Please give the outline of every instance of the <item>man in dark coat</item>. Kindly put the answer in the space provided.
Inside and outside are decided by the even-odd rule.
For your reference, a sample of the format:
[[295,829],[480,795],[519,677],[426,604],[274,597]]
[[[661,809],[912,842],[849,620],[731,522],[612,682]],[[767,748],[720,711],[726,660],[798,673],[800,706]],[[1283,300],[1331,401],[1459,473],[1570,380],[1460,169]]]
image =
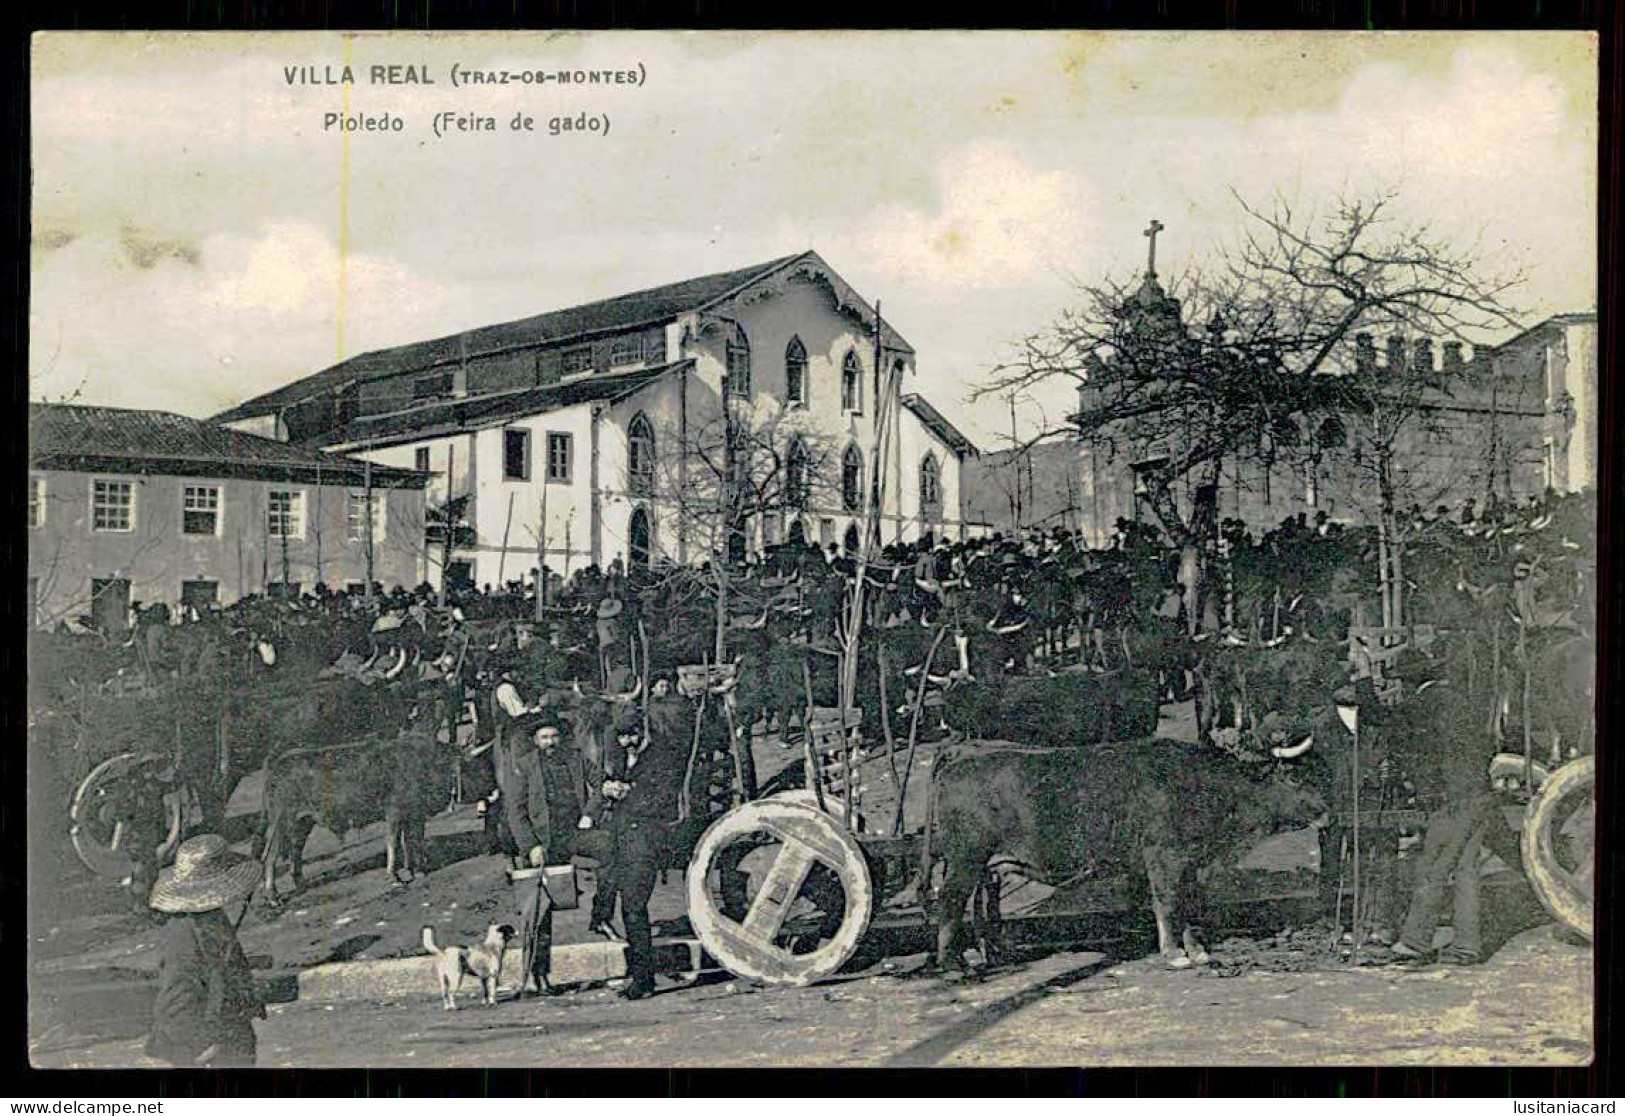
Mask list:
[[[582,814],[586,777],[578,757],[562,743],[562,724],[550,710],[523,716],[515,720],[513,738],[531,741],[531,747],[517,748],[503,760],[508,766],[504,789],[505,813],[514,841],[532,868],[569,864],[577,823]],[[548,980],[554,907],[539,876],[533,893],[528,896],[522,912],[524,941],[529,945],[530,973],[539,994],[550,995],[555,991]]]
[[637,743],[636,726],[626,726],[631,730],[619,738],[634,745],[626,749],[620,777],[605,781],[604,794],[615,801],[611,824],[613,835],[613,877],[617,885],[628,946],[629,984],[621,996],[633,1000],[647,997],[654,992],[654,958],[648,905],[658,872],[669,853],[676,830],[679,802],[688,754],[687,742],[681,734],[666,731],[651,732],[647,743]]

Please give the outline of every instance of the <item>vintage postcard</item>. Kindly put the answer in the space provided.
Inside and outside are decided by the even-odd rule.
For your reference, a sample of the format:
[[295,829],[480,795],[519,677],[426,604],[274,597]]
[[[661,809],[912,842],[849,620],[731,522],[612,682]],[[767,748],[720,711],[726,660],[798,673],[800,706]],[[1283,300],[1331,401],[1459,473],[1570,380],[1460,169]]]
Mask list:
[[28,1054],[35,1067],[509,1067],[1586,1065],[1592,1058],[1597,436],[1597,36],[1587,33],[313,33],[40,33],[33,39],[28,565]]

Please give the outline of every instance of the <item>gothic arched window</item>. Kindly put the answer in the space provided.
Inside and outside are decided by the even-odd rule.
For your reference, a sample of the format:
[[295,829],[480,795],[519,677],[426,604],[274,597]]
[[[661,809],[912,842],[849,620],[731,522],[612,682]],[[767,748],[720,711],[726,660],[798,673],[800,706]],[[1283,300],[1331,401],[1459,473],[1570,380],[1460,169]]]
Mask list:
[[655,440],[652,426],[644,414],[639,413],[632,421],[628,429],[629,488],[636,494],[647,495],[653,491],[655,479]]
[[857,511],[862,504],[863,456],[856,446],[849,446],[843,455],[842,470],[842,493],[843,505],[847,511]]
[[786,398],[789,403],[804,405],[807,401],[807,360],[805,348],[798,337],[793,337],[786,349],[785,361],[787,389]]
[[727,344],[726,355],[726,364],[728,379],[728,390],[730,394],[741,396],[749,396],[751,387],[751,357],[748,339],[743,329],[737,326]]
[[841,380],[842,407],[845,412],[860,412],[862,408],[862,396],[861,392],[862,370],[855,351],[849,351],[843,361]]
[[940,468],[934,454],[927,453],[920,466],[919,495],[922,515],[928,518],[940,517],[942,500]]
[[790,443],[786,457],[784,490],[786,504],[790,507],[798,509],[805,507],[808,498],[809,480],[809,466],[807,450],[800,438],[794,438]]

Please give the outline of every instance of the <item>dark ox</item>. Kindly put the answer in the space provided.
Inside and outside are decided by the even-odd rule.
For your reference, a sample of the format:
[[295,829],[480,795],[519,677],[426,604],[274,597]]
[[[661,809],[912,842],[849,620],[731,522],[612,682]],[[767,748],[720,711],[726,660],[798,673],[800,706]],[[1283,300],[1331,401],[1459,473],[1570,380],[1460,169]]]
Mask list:
[[1130,871],[1148,882],[1162,957],[1179,968],[1206,958],[1192,930],[1197,869],[1230,858],[1237,859],[1253,844],[1269,835],[1318,823],[1326,814],[1322,797],[1263,765],[1246,765],[1212,749],[1161,739],[1147,739],[1098,747],[1042,749],[996,741],[976,741],[946,750],[933,769],[924,858],[927,881],[937,860],[945,864],[932,908],[938,931],[938,964],[958,963],[966,905],[995,863],[1017,868],[1025,877],[1056,886],[1094,872]]
[[276,902],[276,871],[281,860],[289,860],[294,891],[302,887],[303,848],[310,834],[318,825],[341,837],[380,820],[384,822],[386,871],[397,883],[425,868],[424,839],[427,818],[447,805],[451,795],[451,766],[435,736],[441,717],[424,712],[421,705],[401,697],[390,703],[389,716],[374,722],[375,735],[353,743],[289,751],[272,757],[265,767],[264,881],[268,900]]

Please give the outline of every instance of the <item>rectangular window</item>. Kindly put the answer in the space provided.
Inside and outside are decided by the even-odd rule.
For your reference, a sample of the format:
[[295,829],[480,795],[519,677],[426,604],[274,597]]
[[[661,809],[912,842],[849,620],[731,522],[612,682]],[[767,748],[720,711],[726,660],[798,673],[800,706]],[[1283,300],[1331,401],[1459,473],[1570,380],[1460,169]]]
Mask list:
[[453,374],[449,371],[415,378],[412,385],[412,396],[414,401],[437,399],[450,394],[453,387]]
[[135,513],[134,484],[128,481],[95,479],[92,483],[92,530],[99,532],[129,532],[133,530]]
[[270,490],[268,494],[268,534],[274,538],[302,539],[304,535],[304,492],[297,490]]
[[573,439],[571,434],[550,432],[547,437],[548,458],[547,465],[547,480],[551,482],[560,482],[567,483],[571,480]]
[[[367,518],[366,514],[367,496],[364,491],[348,491],[347,496],[347,541],[365,543],[367,539]],[[372,512],[371,519],[372,540],[375,545],[383,540],[385,529],[385,492],[373,491],[371,503]]]
[[186,535],[216,536],[220,534],[221,518],[220,512],[221,500],[221,489],[216,485],[184,485],[183,490],[183,504],[182,533]]
[[663,332],[656,332],[645,335],[644,341],[644,362],[653,366],[665,363],[666,354],[665,337]]
[[34,476],[29,478],[28,499],[28,527],[32,529],[42,526],[46,520],[46,481],[44,477]]
[[561,357],[561,367],[563,375],[568,375],[591,371],[593,367],[592,351],[590,345],[566,350]]
[[522,429],[507,429],[503,431],[504,439],[504,480],[530,480],[531,469],[530,431]]
[[295,600],[300,596],[302,589],[302,583],[296,582],[278,582],[270,582],[267,589],[270,600],[285,601]]
[[218,582],[211,580],[189,580],[181,582],[181,606],[202,610],[218,602]]
[[639,364],[645,359],[643,334],[634,334],[616,338],[612,345],[610,360],[611,367],[618,367]]
[[431,470],[430,461],[430,449],[427,447],[420,447],[415,450],[414,459],[414,466],[417,471],[422,472],[427,472]]

